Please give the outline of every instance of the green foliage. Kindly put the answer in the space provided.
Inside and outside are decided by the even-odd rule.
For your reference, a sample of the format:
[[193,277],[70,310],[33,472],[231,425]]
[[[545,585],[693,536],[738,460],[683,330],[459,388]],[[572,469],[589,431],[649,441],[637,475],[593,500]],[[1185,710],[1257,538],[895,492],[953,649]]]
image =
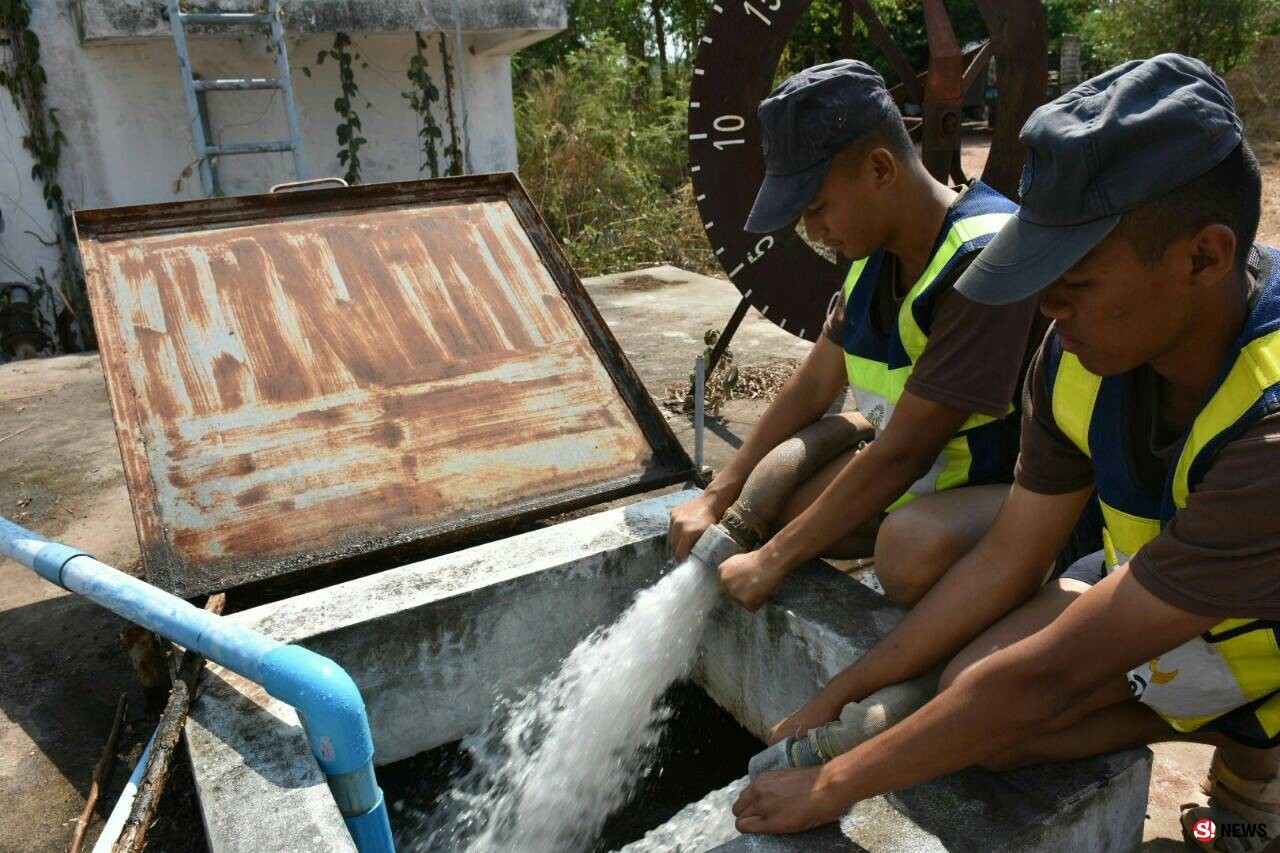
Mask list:
[[336,32],[332,48],[320,51],[315,64],[320,65],[330,58],[337,61],[341,93],[334,103],[335,112],[339,115],[340,121],[336,128],[337,141],[341,147],[337,153],[337,160],[347,168],[345,179],[350,184],[360,183],[360,166],[359,149],[368,142],[360,133],[362,126],[360,118],[353,106],[358,90],[352,67],[352,62],[361,59],[358,52],[353,56],[349,49],[352,43],[349,35],[343,32]]
[[401,94],[408,99],[412,110],[417,114],[419,121],[418,135],[422,146],[423,160],[419,172],[430,170],[430,177],[439,177],[439,155],[438,144],[442,138],[443,133],[432,111],[432,105],[440,101],[440,92],[430,77],[425,52],[427,45],[420,33],[415,32],[415,54],[411,57],[406,76],[412,85],[410,91]]
[[1174,51],[1202,58],[1220,73],[1225,73],[1248,57],[1261,36],[1275,31],[1280,18],[1280,0],[1101,0],[1090,4],[1094,8],[1082,16],[1082,36],[1098,66],[1105,68],[1128,59],[1145,58],[1165,51]]
[[[704,405],[706,413],[712,417],[718,416],[724,403],[732,399],[740,380],[740,372],[735,363],[732,350],[726,347],[710,376],[705,377],[704,392]],[[711,354],[721,334],[720,330],[708,329],[704,334],[704,364],[710,365]],[[693,412],[695,407],[696,373],[692,371],[689,376],[689,390],[683,401],[683,412]]]
[[[452,95],[445,97],[447,122],[450,132],[450,143],[444,150],[444,155],[450,160],[446,174],[450,176],[464,175],[465,169],[464,160],[460,144],[459,126]],[[444,33],[440,33],[439,37],[445,86],[445,92],[451,94],[454,90],[453,66]]]
[[[646,82],[647,66],[630,57],[624,44],[603,36],[591,45],[566,56],[561,66],[533,73],[516,98],[517,136],[522,179],[579,273],[587,276],[669,262],[702,272],[717,269],[698,219],[685,173],[684,118],[687,105],[682,97],[664,97]],[[687,92],[687,80],[678,81],[675,90]]]
[[27,0],[0,0],[0,38],[8,48],[8,56],[0,68],[0,85],[7,89],[25,125],[22,143],[34,160],[30,177],[40,183],[46,207],[53,213],[54,228],[61,253],[60,285],[56,288],[49,284],[40,269],[35,285],[44,293],[56,292],[62,297],[67,309],[80,324],[84,342],[88,346],[94,345],[88,298],[79,268],[71,220],[67,210],[65,197],[57,178],[62,152],[68,140],[61,128],[57,108],[47,106],[46,92],[47,76],[41,61],[40,42],[35,32],[30,29],[31,8]]

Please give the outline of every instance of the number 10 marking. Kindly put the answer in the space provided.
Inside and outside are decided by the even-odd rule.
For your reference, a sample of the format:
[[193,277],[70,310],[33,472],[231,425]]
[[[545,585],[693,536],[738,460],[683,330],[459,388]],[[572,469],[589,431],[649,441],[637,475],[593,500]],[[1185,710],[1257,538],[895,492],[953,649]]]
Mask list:
[[[731,114],[718,117],[713,121],[713,126],[716,131],[723,133],[731,133],[741,131],[745,126],[745,120],[740,116]],[[723,150],[729,146],[743,144],[746,140],[740,139],[717,140],[712,143],[717,150]]]

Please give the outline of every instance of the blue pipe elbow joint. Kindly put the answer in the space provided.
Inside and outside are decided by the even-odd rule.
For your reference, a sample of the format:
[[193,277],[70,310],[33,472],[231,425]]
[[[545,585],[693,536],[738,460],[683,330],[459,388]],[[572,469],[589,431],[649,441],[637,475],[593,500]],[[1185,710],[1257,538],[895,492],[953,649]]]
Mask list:
[[271,695],[297,708],[302,715],[313,752],[325,773],[334,776],[353,773],[372,761],[374,748],[362,697],[353,679],[340,667],[328,658],[299,646],[282,644],[269,652],[262,661],[262,684]]

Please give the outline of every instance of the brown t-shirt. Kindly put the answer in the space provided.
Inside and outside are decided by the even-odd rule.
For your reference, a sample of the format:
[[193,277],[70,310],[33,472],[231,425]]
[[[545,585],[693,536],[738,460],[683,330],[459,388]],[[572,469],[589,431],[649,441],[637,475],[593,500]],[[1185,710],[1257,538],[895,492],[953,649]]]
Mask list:
[[[1220,451],[1202,479],[1164,530],[1130,561],[1130,570],[1145,588],[1160,599],[1187,612],[1216,617],[1280,620],[1280,515],[1274,504],[1280,492],[1280,414],[1266,416]],[[1042,349],[1031,363],[1022,406],[1021,452],[1015,473],[1015,481],[1032,492],[1061,495],[1093,484],[1092,462],[1058,428],[1054,421]],[[1158,426],[1158,375],[1144,366],[1135,375],[1131,446],[1141,449],[1132,462],[1145,487],[1158,493],[1176,453],[1179,436],[1163,434]]]
[[[908,378],[905,389],[922,398],[962,410],[997,417],[1005,416],[1022,383],[1026,368],[1044,336],[1049,322],[1038,312],[1038,298],[1034,297],[1007,305],[989,306],[975,302],[954,290],[954,283],[976,256],[976,252],[958,262],[934,298],[933,323],[926,346]],[[872,325],[882,334],[893,328],[909,286],[899,283],[898,258],[887,253],[872,304]],[[824,337],[843,347],[845,320],[845,302],[842,289],[834,295],[823,329]]]

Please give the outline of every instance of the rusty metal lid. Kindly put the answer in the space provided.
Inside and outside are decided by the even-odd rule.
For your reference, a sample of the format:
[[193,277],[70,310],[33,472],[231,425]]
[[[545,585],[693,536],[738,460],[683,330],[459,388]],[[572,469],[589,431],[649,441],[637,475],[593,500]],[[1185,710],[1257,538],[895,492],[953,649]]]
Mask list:
[[149,580],[184,597],[378,554],[409,555],[484,532],[681,481],[693,468],[517,180],[508,174],[82,211],[75,218],[115,423]]

